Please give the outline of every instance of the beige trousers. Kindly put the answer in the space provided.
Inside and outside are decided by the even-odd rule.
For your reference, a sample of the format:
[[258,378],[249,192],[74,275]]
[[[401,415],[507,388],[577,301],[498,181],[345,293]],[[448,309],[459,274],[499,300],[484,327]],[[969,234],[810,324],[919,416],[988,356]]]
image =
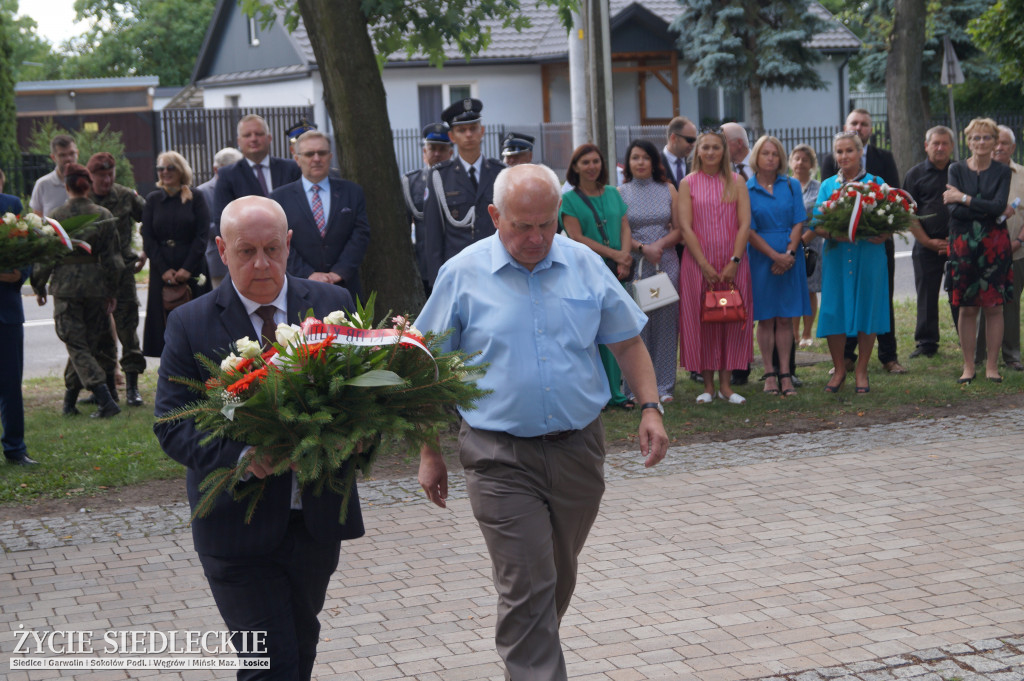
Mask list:
[[596,517],[605,486],[603,468],[605,451],[603,426],[599,418],[582,430],[564,439],[554,442],[474,429],[463,423],[460,435],[460,454],[472,507],[492,559],[493,581],[499,596],[495,636],[497,650],[506,665],[506,678],[516,681],[565,681],[566,669],[558,633],[560,620],[568,608],[576,583],[579,554]]

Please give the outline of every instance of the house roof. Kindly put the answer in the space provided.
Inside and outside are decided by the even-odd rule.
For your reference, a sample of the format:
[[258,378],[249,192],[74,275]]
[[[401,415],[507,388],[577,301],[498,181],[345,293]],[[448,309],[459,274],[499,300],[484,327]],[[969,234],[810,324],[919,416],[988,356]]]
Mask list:
[[32,92],[71,89],[83,91],[97,89],[101,90],[127,88],[146,88],[159,86],[159,76],[131,76],[123,77],[78,79],[35,81],[24,81],[16,83],[14,89],[16,94],[20,94]]
[[[556,8],[529,0],[522,0],[521,14],[530,19],[530,26],[522,31],[504,27],[497,21],[483,22],[491,31],[491,44],[474,57],[472,61],[522,62],[551,61],[567,58],[567,33],[560,20]],[[230,12],[238,10],[236,0],[219,0],[193,73],[193,81],[205,85],[219,82],[260,81],[291,77],[316,68],[316,61],[307,31],[301,19],[289,38],[302,64],[211,76],[204,75],[215,54],[217,38]],[[628,16],[641,15],[663,21],[666,35],[672,22],[680,13],[679,0],[609,0],[611,27]],[[811,10],[830,23],[830,28],[814,36],[808,46],[825,52],[852,52],[860,49],[862,43],[849,29],[839,22],[819,2],[811,2]],[[400,52],[389,57],[387,64],[394,67],[419,65],[427,62],[425,54],[415,54],[409,57]],[[448,45],[445,50],[446,60],[452,63],[466,62],[455,46]]]

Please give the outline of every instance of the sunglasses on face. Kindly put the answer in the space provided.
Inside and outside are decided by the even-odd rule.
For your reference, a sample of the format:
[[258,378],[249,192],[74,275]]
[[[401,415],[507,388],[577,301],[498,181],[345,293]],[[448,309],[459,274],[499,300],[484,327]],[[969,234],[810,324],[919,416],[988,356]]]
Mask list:
[[691,144],[695,143],[696,139],[696,137],[688,136],[680,134],[676,134],[677,137],[679,137],[684,140],[688,143]]
[[168,171],[166,172],[171,172],[178,171],[178,168],[174,166],[159,166],[159,165],[154,168],[158,173]]

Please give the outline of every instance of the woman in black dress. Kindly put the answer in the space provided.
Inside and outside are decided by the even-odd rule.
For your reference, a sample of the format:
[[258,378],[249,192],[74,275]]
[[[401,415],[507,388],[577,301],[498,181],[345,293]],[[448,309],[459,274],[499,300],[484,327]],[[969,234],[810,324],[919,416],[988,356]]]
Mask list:
[[187,284],[192,298],[210,290],[202,274],[210,220],[209,210],[202,193],[190,191],[193,175],[188,162],[177,152],[170,151],[160,154],[157,161],[158,189],[147,196],[143,217],[141,231],[145,252],[150,260],[149,287],[143,345],[144,356],[159,357],[162,351],[166,317],[163,289],[165,285]]
[[986,377],[993,382],[1001,382],[998,365],[1003,335],[1003,303],[1013,295],[1012,268],[1012,251],[1005,223],[996,221],[1007,207],[1011,177],[1010,167],[993,161],[992,156],[999,135],[996,121],[985,118],[976,118],[964,129],[972,155],[965,161],[955,162],[949,166],[947,188],[942,199],[949,209],[951,304],[959,307],[958,329],[963,358],[963,371],[958,383],[970,383],[975,377],[974,359],[979,309],[984,311],[987,345]]

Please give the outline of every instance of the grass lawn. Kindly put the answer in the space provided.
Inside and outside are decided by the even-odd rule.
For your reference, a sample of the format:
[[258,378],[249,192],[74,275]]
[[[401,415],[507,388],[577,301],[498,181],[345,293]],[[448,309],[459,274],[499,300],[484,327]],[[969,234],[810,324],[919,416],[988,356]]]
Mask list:
[[[1002,385],[980,379],[970,386],[956,385],[961,360],[951,321],[943,308],[941,349],[935,358],[907,359],[913,348],[914,303],[902,303],[897,306],[897,328],[900,359],[912,372],[898,377],[885,373],[873,356],[870,367],[871,393],[856,396],[851,375],[838,395],[823,393],[830,361],[801,367],[798,372],[805,384],[796,397],[784,398],[762,394],[760,365],[753,367],[750,384],[739,389],[749,402],[741,407],[719,401],[698,407],[693,400],[703,389],[680,372],[674,403],[668,405],[665,423],[671,439],[677,443],[711,439],[719,440],[883,422],[942,414],[971,413],[980,409],[1016,404],[1024,389],[1024,374],[1004,369]],[[103,489],[184,476],[184,469],[161,451],[152,432],[156,373],[148,370],[139,380],[146,406],[122,410],[122,415],[106,420],[89,419],[90,407],[83,407],[83,416],[68,419],[59,415],[64,384],[60,378],[33,379],[25,382],[27,443],[31,455],[45,464],[34,467],[0,466],[0,503],[15,503],[95,494]],[[639,414],[612,409],[604,413],[608,443],[629,448]],[[397,453],[383,456],[373,475],[415,475],[415,457]],[[824,340],[817,340],[811,351],[827,354]]]

